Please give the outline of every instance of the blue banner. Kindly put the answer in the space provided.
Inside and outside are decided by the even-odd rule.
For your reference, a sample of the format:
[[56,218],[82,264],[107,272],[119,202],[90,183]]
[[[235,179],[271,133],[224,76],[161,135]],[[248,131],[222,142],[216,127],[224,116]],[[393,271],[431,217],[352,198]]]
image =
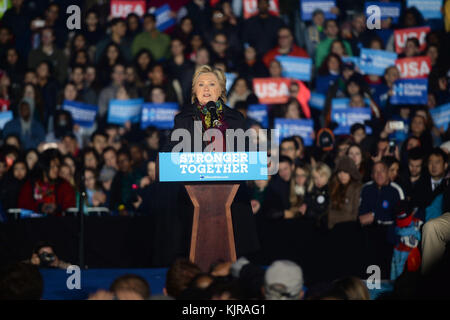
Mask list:
[[421,104],[426,105],[428,101],[428,79],[400,79],[395,82],[393,90],[394,94],[390,100],[391,104]]
[[314,108],[318,110],[323,110],[323,109],[325,105],[326,99],[325,95],[320,93],[314,92],[312,92],[311,95],[309,102],[310,107]]
[[358,123],[365,124],[365,120],[371,120],[371,108],[348,108],[344,109],[332,110],[331,115],[331,119],[339,125],[333,132],[337,135],[346,134],[350,134],[350,128],[353,124]]
[[280,63],[282,67],[282,76],[288,78],[292,78],[305,81],[310,81],[311,77],[312,64],[312,60],[309,58],[296,57],[288,56],[276,56],[276,58]]
[[234,83],[234,82],[237,77],[238,76],[234,73],[225,73],[226,79],[226,91],[228,95],[229,91]]
[[144,101],[141,97],[137,99],[121,100],[110,100],[108,111],[107,122],[115,124],[123,124],[127,121],[131,121],[133,123],[139,123],[141,116],[141,108]]
[[395,24],[397,23],[399,18],[401,14],[401,3],[399,2],[379,2],[381,1],[374,2],[370,1],[365,3],[365,8],[366,18],[367,16],[367,8],[372,5],[375,5],[379,7],[381,12],[381,19],[392,18],[392,22]]
[[11,110],[9,111],[0,112],[0,130],[4,130],[3,129],[6,123],[13,119],[13,113]]
[[317,9],[321,9],[324,13],[325,15],[325,19],[336,19],[336,15],[332,14],[330,10],[332,7],[336,7],[336,1],[334,0],[301,0],[301,4],[300,8],[301,12],[301,19],[304,21],[308,21],[312,20],[312,16],[313,12]]
[[364,74],[375,75],[383,76],[386,68],[395,65],[395,61],[397,58],[397,54],[395,53],[382,50],[378,50],[362,48],[360,52],[360,69]]
[[156,26],[158,30],[162,32],[175,25],[177,23],[176,22],[175,18],[171,17],[170,14],[171,9],[170,8],[168,4],[166,4],[162,6],[155,10],[154,14],[156,17]]
[[160,129],[172,129],[174,124],[174,120],[175,116],[179,109],[178,103],[164,103],[160,104],[150,103],[146,103],[142,105],[141,125],[141,129],[145,129],[149,126],[154,126]]
[[247,116],[252,119],[257,121],[261,124],[263,128],[268,128],[268,106],[264,104],[252,104],[254,105],[249,105],[247,112]]
[[267,180],[267,152],[198,152],[190,153],[186,152],[184,153],[159,153],[159,180],[162,182],[209,181],[228,181]]
[[412,7],[416,7],[421,14],[423,15],[424,19],[442,19],[441,7],[443,6],[443,0],[407,0],[407,6],[408,8]]
[[280,141],[285,138],[290,137],[297,135],[302,137],[304,141],[305,146],[309,146],[313,145],[313,139],[312,134],[314,130],[314,125],[312,119],[293,119],[275,118],[274,123],[274,127],[279,130],[279,135]]
[[447,130],[450,122],[450,103],[446,103],[448,104],[445,104],[429,110],[434,122],[434,125],[438,128],[444,127],[444,130]]
[[[350,98],[333,98],[332,101],[332,110],[334,110],[350,108]],[[364,99],[365,105],[366,107],[370,107],[370,100],[367,98]]]
[[98,109],[97,106],[87,104],[79,102],[74,101],[70,101],[64,100],[62,109],[70,112],[72,116],[73,121],[81,127],[87,128],[91,128],[94,124]]

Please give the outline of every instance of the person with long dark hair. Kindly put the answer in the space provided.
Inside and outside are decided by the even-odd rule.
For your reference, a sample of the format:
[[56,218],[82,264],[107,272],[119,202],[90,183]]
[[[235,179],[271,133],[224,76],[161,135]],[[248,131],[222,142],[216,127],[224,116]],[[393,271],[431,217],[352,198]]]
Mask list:
[[66,180],[59,178],[60,158],[60,152],[56,149],[48,149],[41,154],[34,175],[28,179],[22,187],[19,194],[18,207],[50,215],[59,215],[68,208],[75,207],[75,192],[71,185]]

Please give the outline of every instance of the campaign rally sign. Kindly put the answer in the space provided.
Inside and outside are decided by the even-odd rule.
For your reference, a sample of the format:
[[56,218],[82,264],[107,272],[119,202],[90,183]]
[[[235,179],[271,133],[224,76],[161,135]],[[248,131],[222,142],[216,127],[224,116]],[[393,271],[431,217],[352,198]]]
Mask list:
[[128,121],[133,123],[137,123],[140,121],[141,113],[141,108],[144,101],[141,97],[137,99],[119,100],[110,100],[108,111],[107,122],[115,124],[122,124]]
[[0,128],[2,131],[6,123],[13,119],[13,112],[11,111],[6,111],[4,112],[0,112]]
[[395,61],[396,66],[400,73],[400,78],[406,79],[411,78],[427,78],[431,70],[431,59],[427,56],[421,56],[419,57],[414,57],[398,59]]
[[387,18],[392,18],[392,23],[397,23],[401,13],[401,3],[399,2],[379,2],[381,1],[374,2],[370,1],[365,3],[365,9],[366,17],[370,16],[367,13],[367,8],[373,5],[374,5],[380,8],[381,14],[381,19],[383,20]]
[[312,119],[296,119],[274,118],[274,127],[279,130],[279,137],[280,141],[285,138],[290,137],[297,135],[302,137],[304,141],[305,146],[311,146],[313,143],[313,137],[314,125]]
[[[243,11],[244,19],[247,19],[257,14],[258,13],[258,9],[257,4],[258,6],[258,0],[243,0]],[[269,13],[273,15],[278,16],[279,14],[279,0],[269,0]]]
[[313,108],[319,110],[323,110],[323,109],[325,105],[326,98],[324,94],[319,93],[315,92],[312,92],[311,95],[309,102],[309,105]]
[[331,8],[336,7],[336,1],[334,0],[302,0],[300,1],[301,7],[300,6],[301,14],[301,19],[304,21],[308,21],[312,20],[312,16],[313,12],[317,9],[321,9],[324,13],[326,19],[336,19],[336,15],[332,13],[331,12]]
[[236,81],[237,75],[234,73],[225,73],[226,79],[226,92],[229,93],[229,91],[234,83],[235,79]]
[[265,104],[279,104],[286,103],[288,99],[289,95],[289,87],[291,80],[284,78],[253,78],[253,87],[254,91],[257,96],[260,103]]
[[[350,98],[333,98],[332,101],[331,105],[333,110],[343,109],[350,108]],[[366,106],[370,106],[370,99],[366,98],[364,100]]]
[[333,131],[337,135],[346,134],[350,134],[350,128],[353,124],[358,123],[364,124],[366,120],[371,120],[371,108],[348,108],[346,109],[342,109],[332,110],[331,115],[332,121],[336,122],[339,126]]
[[160,129],[172,129],[174,125],[174,120],[175,116],[179,109],[178,103],[163,103],[159,104],[155,103],[146,103],[142,105],[141,124],[141,129],[145,129],[149,126],[154,126]]
[[252,119],[259,122],[261,124],[263,128],[268,128],[268,106],[263,104],[251,104],[253,105],[249,105],[247,112],[247,116]]
[[397,58],[397,54],[388,51],[371,49],[362,48],[360,52],[360,67],[361,71],[365,74],[382,76],[384,73],[386,68],[390,66],[395,65],[395,61]]
[[428,79],[401,79],[396,81],[393,88],[394,94],[391,98],[390,102],[393,104],[427,104],[428,98],[427,90],[428,88]]
[[423,15],[424,19],[442,19],[441,7],[443,6],[443,0],[407,0],[407,6],[408,8],[412,7],[416,7],[421,14]]
[[424,27],[410,28],[394,30],[394,34],[395,48],[397,54],[401,54],[403,52],[408,38],[418,38],[420,46],[420,50],[423,51],[426,47],[426,36],[430,31],[430,27],[426,26]]
[[75,101],[70,101],[64,100],[62,109],[70,112],[72,116],[73,121],[81,127],[87,128],[91,128],[94,124],[97,113],[98,107],[93,105],[83,103]]
[[446,103],[448,104],[445,104],[429,110],[434,122],[434,125],[438,128],[444,128],[444,130],[447,130],[450,123],[450,103]]
[[137,15],[141,17],[145,14],[146,6],[146,0],[111,0],[110,5],[110,11],[112,17],[117,17],[126,18],[128,14],[132,13],[136,13]]
[[164,182],[209,181],[225,181],[260,180],[267,180],[267,152],[203,152],[185,152],[183,153],[159,153],[159,181]]
[[156,17],[156,26],[158,30],[162,32],[168,29],[176,24],[176,20],[171,15],[171,10],[169,5],[167,4],[166,4],[156,9],[154,13],[153,13]]
[[312,63],[312,59],[308,58],[288,56],[276,56],[276,58],[280,63],[282,67],[282,73],[283,77],[292,78],[305,81],[310,81],[311,77]]

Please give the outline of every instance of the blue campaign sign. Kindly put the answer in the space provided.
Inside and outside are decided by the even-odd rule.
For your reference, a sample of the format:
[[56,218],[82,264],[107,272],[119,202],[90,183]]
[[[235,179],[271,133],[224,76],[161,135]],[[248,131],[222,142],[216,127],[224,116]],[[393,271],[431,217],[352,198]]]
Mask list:
[[107,122],[115,124],[122,124],[128,121],[133,123],[137,123],[140,121],[141,113],[141,108],[144,101],[141,97],[137,99],[121,100],[110,100],[108,111]]
[[300,6],[301,14],[301,19],[304,21],[308,21],[312,20],[312,16],[313,12],[317,9],[321,9],[325,14],[325,18],[328,19],[336,19],[336,15],[332,13],[331,12],[331,8],[336,7],[336,1],[334,0],[301,0],[301,8]]
[[237,77],[238,76],[234,73],[225,73],[226,79],[226,88],[227,94],[228,94],[234,82]]
[[323,110],[323,109],[325,105],[326,98],[324,94],[319,93],[315,92],[312,92],[311,95],[309,102],[309,105],[313,108],[317,109],[318,110]]
[[350,128],[353,124],[358,123],[364,124],[366,120],[371,120],[371,108],[348,108],[344,109],[332,110],[331,115],[332,121],[336,122],[339,126],[333,131],[337,135],[346,134],[350,134]]
[[367,8],[370,6],[374,5],[379,7],[381,12],[381,19],[392,18],[393,23],[397,23],[399,18],[401,14],[401,3],[399,2],[382,2],[378,1],[374,2],[370,1],[365,3],[365,9],[366,17],[368,16],[367,13]]
[[185,152],[183,153],[159,153],[159,179],[161,182],[208,181],[236,181],[259,180],[267,180],[268,169],[267,166],[267,152],[192,152],[194,153]]
[[424,19],[442,19],[441,7],[443,6],[443,0],[407,0],[407,6],[408,8],[412,7],[416,7],[421,14],[423,15]]
[[293,119],[275,118],[274,123],[274,127],[279,130],[279,135],[280,141],[285,138],[294,136],[295,135],[301,136],[303,138],[305,146],[311,146],[313,143],[313,139],[312,134],[314,130],[314,125],[312,119]]
[[429,110],[434,122],[434,125],[438,128],[444,128],[446,131],[448,127],[450,122],[450,103],[446,103],[448,104],[445,104]]
[[361,71],[365,74],[382,76],[384,73],[387,67],[395,65],[395,61],[397,58],[397,54],[392,52],[381,50],[370,49],[362,48],[360,52],[360,67]]
[[83,103],[74,101],[70,101],[64,100],[62,109],[70,112],[72,116],[74,123],[82,127],[87,128],[91,128],[94,124],[97,113],[98,107],[96,106]]
[[394,84],[393,90],[394,94],[390,100],[391,104],[427,104],[428,100],[428,93],[427,95],[428,87],[428,79],[427,78],[423,79],[403,79],[397,80]]
[[254,105],[249,105],[247,112],[247,116],[252,119],[257,121],[261,124],[263,128],[268,128],[268,106],[264,104],[252,104]]
[[312,60],[309,58],[296,57],[288,56],[276,56],[276,58],[280,63],[282,67],[282,73],[283,77],[296,79],[306,81],[310,81],[311,77],[312,64]]
[[[350,98],[336,98],[332,99],[332,109],[335,110],[341,109],[345,109],[350,107]],[[370,106],[370,99],[366,98],[364,100],[366,106]]]
[[171,17],[170,14],[170,8],[168,4],[166,4],[162,6],[155,10],[154,14],[156,17],[156,26],[158,30],[162,32],[173,26],[176,22],[175,18]]
[[3,129],[6,123],[13,119],[13,112],[11,111],[3,111],[5,112],[0,112],[0,130],[4,130]]
[[175,116],[179,109],[178,103],[164,103],[160,104],[152,103],[146,103],[142,105],[141,124],[141,129],[145,129],[149,126],[154,126],[160,129],[172,129],[174,124],[174,120]]

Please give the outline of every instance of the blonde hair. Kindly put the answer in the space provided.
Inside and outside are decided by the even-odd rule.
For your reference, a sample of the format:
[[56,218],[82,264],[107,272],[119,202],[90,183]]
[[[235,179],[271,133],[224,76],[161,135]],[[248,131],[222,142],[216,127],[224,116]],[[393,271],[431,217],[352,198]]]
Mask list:
[[[327,180],[329,180],[332,174],[332,172],[329,166],[326,164],[322,162],[318,162],[313,168],[311,172],[311,177],[313,173],[316,172],[321,176],[326,176],[327,178]],[[308,188],[309,191],[311,191],[314,185],[314,184],[312,181]]]
[[214,74],[216,76],[221,87],[221,94],[219,98],[224,102],[228,101],[227,100],[226,95],[226,78],[224,73],[221,69],[210,67],[212,66],[206,65],[202,65],[196,69],[194,76],[193,75],[192,87],[191,102],[194,103],[196,98],[197,98],[195,94],[195,85],[200,75],[210,73]]

